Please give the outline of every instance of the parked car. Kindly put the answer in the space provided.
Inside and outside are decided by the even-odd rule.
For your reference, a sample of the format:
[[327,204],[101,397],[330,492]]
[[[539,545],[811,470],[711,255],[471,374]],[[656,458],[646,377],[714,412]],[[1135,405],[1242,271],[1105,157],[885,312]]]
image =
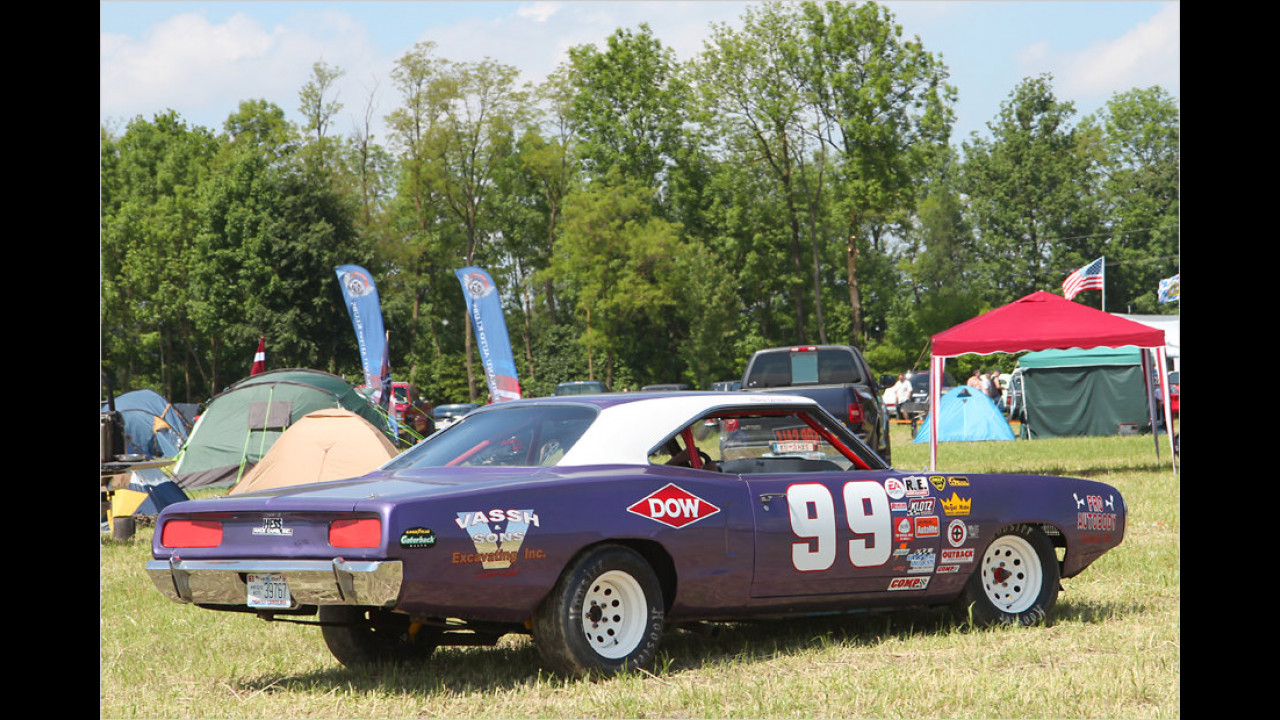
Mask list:
[[722,392],[735,391],[741,389],[741,381],[736,380],[732,381],[720,381],[712,383],[709,389],[713,391],[718,391]]
[[[175,503],[159,513],[146,571],[157,590],[172,601],[210,610],[249,612],[268,619],[318,615],[321,636],[342,664],[425,657],[438,646],[494,644],[503,634],[529,634],[548,669],[578,676],[651,667],[664,632],[674,624],[820,615],[909,606],[948,606],[978,624],[1036,624],[1052,613],[1063,579],[1075,577],[1124,538],[1127,508],[1119,491],[1103,482],[1062,477],[897,471],[810,398],[781,394],[700,392],[663,395],[619,394],[513,400],[478,409],[364,477]],[[767,427],[776,445],[765,449],[743,446],[712,459],[716,446],[697,443],[694,430],[707,422]]]
[[755,352],[748,361],[742,381],[742,388],[748,392],[794,394],[811,398],[839,420],[887,462],[892,462],[888,427],[889,414],[883,400],[880,387],[861,353],[852,346],[822,345],[771,348]]
[[1172,415],[1176,417],[1179,413],[1179,399],[1180,371],[1175,370],[1168,373],[1168,377],[1170,398],[1170,410]]
[[478,404],[466,403],[437,405],[433,412],[433,419],[437,430],[445,428],[453,424],[463,417],[477,408]]
[[682,383],[672,383],[668,384],[652,384],[641,387],[641,392],[675,392],[689,390],[689,385]]
[[557,396],[587,394],[607,393],[611,391],[604,382],[598,381],[571,381],[558,384],[553,394]]
[[[412,427],[420,434],[428,434],[434,430],[433,425],[432,405],[420,393],[416,386],[408,382],[392,381],[392,404],[389,409],[393,409],[398,421]],[[360,385],[355,388],[371,403],[377,404],[375,397],[378,389]]]

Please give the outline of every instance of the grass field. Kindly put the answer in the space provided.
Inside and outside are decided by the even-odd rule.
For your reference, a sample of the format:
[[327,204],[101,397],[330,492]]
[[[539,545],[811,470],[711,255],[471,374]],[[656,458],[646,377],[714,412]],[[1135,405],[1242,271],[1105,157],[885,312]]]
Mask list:
[[[129,542],[103,538],[100,548],[100,716],[104,718],[639,718],[643,717],[804,718],[996,717],[1011,718],[1174,718],[1180,716],[1180,483],[1170,467],[1165,437],[1158,460],[1150,435],[989,443],[946,443],[939,448],[939,467],[948,472],[1020,472],[1073,475],[1109,482],[1122,492],[1130,509],[1125,543],[1065,584],[1053,619],[1045,626],[980,630],[948,621],[935,611],[865,614],[818,620],[717,626],[715,633],[672,632],[665,638],[655,670],[601,681],[567,680],[541,671],[536,651],[527,638],[507,636],[495,648],[443,648],[421,665],[391,665],[351,671],[333,661],[317,629],[179,605],[162,598],[145,575],[152,529],[143,527]],[[894,427],[894,464],[901,469],[927,468],[928,445],[911,445],[906,426]]]

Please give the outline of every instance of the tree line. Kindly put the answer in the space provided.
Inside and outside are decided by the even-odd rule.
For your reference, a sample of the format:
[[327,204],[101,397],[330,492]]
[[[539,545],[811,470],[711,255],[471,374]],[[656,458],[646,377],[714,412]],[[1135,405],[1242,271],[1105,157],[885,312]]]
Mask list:
[[[952,140],[955,91],[941,57],[907,36],[883,5],[809,2],[753,5],[735,27],[716,25],[699,55],[681,62],[646,25],[615,31],[602,46],[580,45],[540,84],[519,83],[515,66],[441,58],[430,41],[417,44],[396,61],[389,80],[397,105],[385,117],[387,138],[375,137],[372,92],[349,133],[337,133],[339,68],[318,61],[298,95],[299,124],[265,100],[244,100],[218,130],[189,125],[174,111],[101,128],[101,354],[118,391],[149,386],[176,402],[201,402],[247,374],[259,336],[266,336],[269,367],[309,367],[360,379],[358,351],[333,268],[360,264],[375,276],[390,337],[392,376],[417,384],[433,402],[485,401],[486,393],[455,269],[484,266],[498,283],[522,385],[527,396],[546,395],[564,380],[597,379],[619,388],[674,381],[697,387],[738,376],[752,351],[781,344],[834,343],[858,345],[881,373],[921,367],[930,335],[1036,290],[1057,291],[1068,272],[1105,255],[1108,311],[1169,313],[1155,298],[1158,281],[1179,271],[1179,113],[1176,101],[1158,86],[1115,94],[1098,113],[1077,119],[1073,103],[1055,96],[1051,76],[1027,77],[1014,87],[980,136]],[[1097,292],[1076,299],[1098,307]]]

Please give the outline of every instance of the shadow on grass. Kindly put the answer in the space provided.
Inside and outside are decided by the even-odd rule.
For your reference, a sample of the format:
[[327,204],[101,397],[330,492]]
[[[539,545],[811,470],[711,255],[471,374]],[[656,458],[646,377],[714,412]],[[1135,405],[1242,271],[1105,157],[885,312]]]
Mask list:
[[[947,610],[939,608],[860,613],[834,616],[695,625],[694,629],[670,628],[664,636],[653,673],[660,676],[726,663],[750,663],[803,654],[835,644],[855,648],[872,649],[885,643],[896,645],[913,638],[979,631]],[[547,672],[532,642],[524,641],[491,647],[442,648],[419,662],[384,663],[350,669],[335,662],[328,668],[285,678],[263,678],[244,683],[247,691],[285,690],[294,692],[325,693],[337,688],[357,694],[369,692],[432,696],[442,694],[458,695],[530,688],[537,685],[568,685],[583,681]],[[1053,622],[1100,623],[1143,611],[1143,607],[1060,603],[1053,614]],[[1020,632],[1018,628],[989,630],[993,632]]]

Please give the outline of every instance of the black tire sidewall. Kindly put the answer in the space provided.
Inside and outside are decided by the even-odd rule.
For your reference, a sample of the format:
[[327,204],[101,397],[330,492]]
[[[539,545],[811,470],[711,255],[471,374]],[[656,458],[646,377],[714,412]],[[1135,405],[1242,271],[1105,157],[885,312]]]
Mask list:
[[1010,535],[1017,536],[1028,542],[1035,552],[1041,566],[1041,583],[1035,602],[1028,608],[1018,613],[1009,613],[999,608],[991,601],[983,587],[981,567],[987,549],[979,556],[979,564],[970,577],[960,598],[965,611],[971,610],[974,624],[981,626],[1004,625],[1034,625],[1042,622],[1047,623],[1058,596],[1060,577],[1060,571],[1052,543],[1042,530],[1028,525],[1019,525],[1009,527],[997,533],[991,543]]
[[[535,643],[544,662],[556,671],[580,676],[593,675],[609,676],[625,670],[649,667],[654,659],[661,639],[665,616],[661,587],[652,569],[638,552],[618,545],[604,545],[589,550],[580,556],[564,571],[550,594],[535,613],[532,626]],[[646,624],[641,640],[631,652],[619,659],[603,657],[592,648],[583,630],[582,609],[584,599],[592,584],[605,573],[612,571],[624,572],[636,581],[644,592],[646,608]]]

